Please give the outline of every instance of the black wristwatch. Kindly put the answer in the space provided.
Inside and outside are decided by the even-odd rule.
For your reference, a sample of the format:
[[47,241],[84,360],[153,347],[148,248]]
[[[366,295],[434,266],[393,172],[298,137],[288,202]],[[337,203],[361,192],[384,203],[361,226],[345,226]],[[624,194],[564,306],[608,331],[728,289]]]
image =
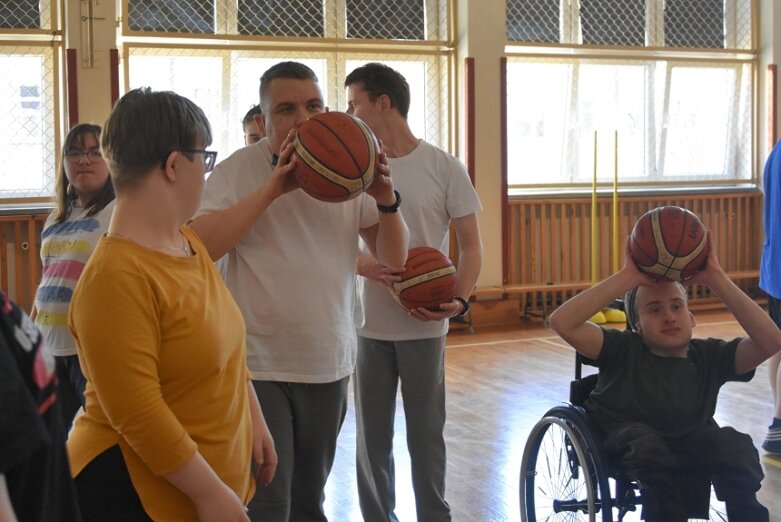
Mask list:
[[470,306],[468,301],[464,299],[459,296],[455,296],[453,299],[457,301],[462,304],[463,308],[463,309],[460,313],[453,317],[457,318],[461,318],[468,314],[470,309]]
[[395,204],[388,206],[377,204],[377,208],[380,212],[385,213],[393,213],[397,212],[401,202],[401,197],[400,193],[396,190],[394,190],[394,194],[396,199]]

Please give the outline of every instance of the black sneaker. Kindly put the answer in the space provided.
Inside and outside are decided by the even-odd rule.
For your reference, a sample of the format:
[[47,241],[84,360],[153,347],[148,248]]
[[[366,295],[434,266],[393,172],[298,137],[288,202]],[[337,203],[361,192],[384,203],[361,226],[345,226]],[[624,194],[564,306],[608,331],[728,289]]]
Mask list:
[[767,452],[772,454],[781,455],[781,427],[777,427],[773,428],[771,427],[768,431],[766,438],[762,444],[762,448]]

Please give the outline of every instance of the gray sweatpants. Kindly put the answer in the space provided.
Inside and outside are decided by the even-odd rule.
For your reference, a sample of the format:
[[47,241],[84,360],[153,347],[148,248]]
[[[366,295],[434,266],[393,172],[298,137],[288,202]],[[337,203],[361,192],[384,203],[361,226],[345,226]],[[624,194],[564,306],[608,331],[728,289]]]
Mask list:
[[347,396],[349,377],[330,383],[314,384],[262,381],[252,381],[274,442],[278,458],[278,465],[274,478],[268,487],[259,486],[249,505],[249,514],[252,522],[323,522],[327,520],[323,510],[324,488],[334,460],[337,440],[347,409]]
[[417,520],[429,522],[451,521],[450,508],[444,498],[445,488],[446,454],[443,431],[446,417],[445,404],[444,359],[445,337],[406,341],[381,341],[359,337],[357,361],[354,384],[357,430],[357,476],[360,506],[365,521],[397,521],[394,511],[396,502],[393,445],[394,422],[397,388],[400,380],[407,430],[407,444],[411,460],[412,482],[416,502]]

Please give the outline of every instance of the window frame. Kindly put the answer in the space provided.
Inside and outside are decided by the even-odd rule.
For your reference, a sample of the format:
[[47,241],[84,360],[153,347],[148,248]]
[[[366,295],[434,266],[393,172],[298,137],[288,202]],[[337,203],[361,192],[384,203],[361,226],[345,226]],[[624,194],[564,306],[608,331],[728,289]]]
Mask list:
[[[509,95],[514,91],[511,82],[513,63],[547,60],[577,63],[588,63],[595,60],[610,61],[616,64],[642,62],[667,67],[663,90],[665,95],[654,100],[645,99],[646,105],[662,102],[661,113],[652,113],[658,142],[653,147],[643,144],[647,160],[646,171],[654,174],[641,180],[621,181],[621,189],[638,190],[692,187],[756,187],[758,182],[757,161],[757,142],[759,132],[756,113],[759,58],[757,51],[756,18],[758,6],[755,0],[746,9],[751,9],[752,16],[748,27],[737,28],[737,0],[728,0],[725,7],[725,48],[713,49],[664,47],[664,14],[657,2],[646,1],[646,46],[580,45],[579,1],[560,0],[560,43],[544,43],[505,41],[506,68],[504,91]],[[713,67],[721,63],[727,70],[734,66],[738,80],[731,97],[732,105],[724,117],[734,126],[726,139],[727,147],[734,149],[725,158],[725,170],[715,176],[687,174],[676,177],[665,175],[663,157],[670,154],[666,117],[670,116],[669,102],[670,72],[682,64],[691,67]],[[505,125],[502,131],[507,169],[505,173],[509,195],[514,196],[530,192],[539,193],[583,192],[594,186],[593,175],[587,182],[583,174],[557,178],[554,182],[539,173],[523,177],[511,172],[514,151],[507,145],[513,141],[511,125],[513,121],[512,98],[505,100]],[[610,177],[600,165],[596,185],[602,189],[612,185],[613,155],[611,144],[607,154],[598,153],[601,162],[610,163]],[[572,103],[563,118],[574,119],[582,117]],[[740,143],[735,141],[736,133],[750,134]],[[598,137],[598,141],[613,141],[612,133]],[[735,118],[738,114],[742,118],[736,126]],[[572,168],[577,168],[577,163],[570,162]],[[573,145],[567,142],[561,149]],[[569,85],[570,92],[577,87]]]
[[[29,173],[34,176],[41,175],[42,188],[7,187],[0,185],[0,204],[5,205],[49,203],[54,192],[54,187],[61,163],[60,152],[63,130],[65,126],[63,101],[65,54],[62,21],[65,3],[61,0],[41,0],[39,12],[40,28],[0,28],[0,53],[9,56],[39,56],[43,61],[39,100],[41,104],[42,118],[40,125],[41,139],[41,147],[37,153],[41,158],[41,171]],[[8,132],[13,132],[13,122],[7,122]],[[4,82],[14,81],[8,74]]]

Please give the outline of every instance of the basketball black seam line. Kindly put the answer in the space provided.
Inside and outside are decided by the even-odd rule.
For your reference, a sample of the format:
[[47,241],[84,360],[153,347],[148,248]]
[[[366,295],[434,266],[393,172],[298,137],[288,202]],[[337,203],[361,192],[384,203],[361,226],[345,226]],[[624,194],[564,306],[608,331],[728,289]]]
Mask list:
[[[305,162],[301,162],[309,168],[309,169],[318,174],[319,178],[335,187],[339,187],[348,195],[352,194],[349,188],[345,186],[335,182],[319,173]],[[310,148],[309,148],[303,143],[299,139],[298,143],[314,158],[315,157]],[[348,179],[343,176],[332,169],[330,167],[326,166],[327,169],[332,171],[344,179]],[[341,196],[332,196],[335,198],[339,198]],[[332,201],[340,201],[336,199]]]
[[[358,177],[361,178],[363,177],[363,171],[360,166],[357,160],[350,149],[346,144],[344,140],[331,128],[321,121],[316,119],[310,121],[312,121],[317,124],[328,130],[339,142],[347,152],[355,167],[359,175]],[[312,154],[311,150],[302,143],[302,145]],[[361,129],[361,133],[363,136],[363,132]]]

